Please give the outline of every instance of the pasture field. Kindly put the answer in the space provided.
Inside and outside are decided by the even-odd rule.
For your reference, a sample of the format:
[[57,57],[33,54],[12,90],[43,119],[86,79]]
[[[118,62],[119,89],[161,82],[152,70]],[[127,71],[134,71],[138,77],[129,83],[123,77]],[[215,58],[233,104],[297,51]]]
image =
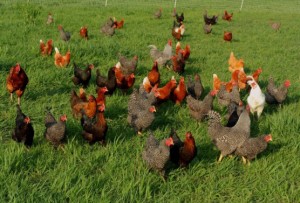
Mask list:
[[[284,1],[276,0],[255,1],[245,0],[242,11],[239,12],[241,1],[201,0],[177,1],[177,9],[179,13],[184,12],[186,31],[181,45],[191,44],[191,55],[186,65],[184,76],[199,73],[207,93],[212,86],[212,76],[215,72],[223,80],[230,80],[227,61],[232,50],[238,58],[245,59],[245,71],[249,74],[261,66],[263,70],[259,84],[265,92],[268,78],[272,75],[278,84],[288,78],[291,82],[288,97],[282,108],[267,105],[260,119],[251,118],[251,135],[256,136],[271,132],[273,139],[266,151],[258,156],[249,166],[244,166],[239,158],[226,158],[220,163],[216,163],[219,153],[210,140],[207,133],[207,123],[198,123],[191,118],[185,102],[180,106],[175,106],[171,101],[163,104],[158,108],[155,119],[150,128],[158,138],[168,137],[171,127],[175,127],[179,135],[183,138],[186,131],[191,131],[195,138],[198,149],[197,156],[187,169],[171,170],[165,183],[157,173],[148,171],[142,159],[141,155],[148,132],[139,137],[127,123],[127,104],[129,95],[117,90],[113,96],[107,98],[106,116],[109,128],[107,134],[107,147],[96,144],[91,146],[82,139],[80,122],[72,117],[69,101],[71,88],[78,90],[71,81],[73,73],[73,61],[82,67],[88,63],[93,63],[103,74],[118,61],[117,53],[130,57],[137,54],[139,58],[135,86],[137,88],[152,66],[148,45],[155,44],[161,50],[171,36],[173,2],[165,0],[109,0],[106,8],[104,0],[65,0],[61,1],[31,0],[5,0],[0,3],[0,152],[0,202],[286,202],[300,202],[300,106],[299,102],[300,66],[300,2],[295,0]],[[21,100],[21,106],[24,113],[31,117],[35,133],[33,148],[28,150],[22,145],[14,142],[11,138],[11,133],[14,126],[16,113],[16,95],[11,103],[5,82],[10,68],[18,62],[25,69],[30,81]],[[48,105],[56,117],[64,113],[68,115],[67,128],[68,141],[63,150],[56,150],[43,138],[45,109]],[[54,44],[64,54],[69,48],[71,52],[71,64],[63,69],[54,67],[54,56],[42,57],[39,52],[39,39],[47,40],[53,38]],[[101,25],[111,16],[125,19],[124,29],[116,30],[115,36],[107,37],[99,32]],[[209,15],[219,14],[218,24],[213,27],[212,35],[205,35],[202,30],[204,9]],[[72,34],[70,42],[66,43],[61,40],[57,28],[59,24]],[[174,75],[178,81],[180,75],[161,67],[162,85]],[[90,41],[82,40],[79,35],[79,28],[84,25],[88,26]],[[225,43],[222,38],[224,29],[233,31],[233,43]],[[234,13],[233,21],[229,23],[221,19],[224,9]],[[86,93],[95,95],[95,70]],[[277,32],[271,29],[270,22],[281,21],[281,29]],[[53,25],[45,25],[48,12],[52,13],[55,21]],[[161,7],[163,11],[162,19],[153,19],[153,13]],[[220,108],[215,99],[214,108],[224,116],[225,110]],[[242,98],[246,103],[247,93],[242,92]],[[176,43],[173,39],[173,48]]]

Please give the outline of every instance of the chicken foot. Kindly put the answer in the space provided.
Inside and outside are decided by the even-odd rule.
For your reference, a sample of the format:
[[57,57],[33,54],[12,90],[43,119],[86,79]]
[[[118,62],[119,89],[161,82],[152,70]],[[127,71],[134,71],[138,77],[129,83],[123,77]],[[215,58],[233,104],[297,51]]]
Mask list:
[[221,153],[218,160],[218,162],[221,162],[223,158],[223,155]]

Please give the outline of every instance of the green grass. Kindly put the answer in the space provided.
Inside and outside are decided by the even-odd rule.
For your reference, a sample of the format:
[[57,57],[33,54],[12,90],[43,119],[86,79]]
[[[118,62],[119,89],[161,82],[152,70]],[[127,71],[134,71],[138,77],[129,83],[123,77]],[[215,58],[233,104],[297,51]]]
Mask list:
[[[247,74],[260,67],[264,70],[260,78],[261,88],[265,90],[268,78],[271,74],[279,83],[288,78],[291,82],[289,96],[282,108],[266,106],[263,114],[259,121],[252,118],[252,135],[256,136],[266,133],[272,133],[273,141],[263,153],[249,166],[244,166],[239,159],[224,159],[219,165],[216,161],[219,153],[213,146],[208,137],[206,123],[198,123],[191,119],[185,103],[179,107],[170,102],[164,104],[158,109],[155,120],[150,128],[159,139],[168,136],[171,127],[175,127],[182,138],[186,131],[191,131],[195,137],[198,150],[198,155],[187,170],[179,169],[171,171],[167,182],[163,181],[158,174],[149,172],[142,160],[141,156],[147,132],[141,137],[137,137],[126,122],[128,95],[124,95],[119,91],[107,100],[106,116],[108,120],[107,146],[103,147],[97,144],[90,146],[81,138],[81,127],[78,121],[72,118],[69,102],[69,93],[74,86],[71,81],[73,67],[59,69],[55,67],[53,57],[41,57],[39,53],[39,40],[52,38],[62,54],[71,49],[71,61],[82,66],[87,63],[92,63],[104,73],[118,61],[117,53],[121,53],[129,57],[138,54],[139,61],[135,86],[139,85],[152,65],[147,46],[153,43],[162,49],[171,35],[172,18],[171,13],[173,5],[171,1],[123,1],[109,0],[108,7],[104,7],[104,1],[53,1],[49,4],[45,1],[29,1],[13,0],[0,3],[0,96],[1,100],[0,107],[0,180],[1,184],[0,197],[1,202],[177,202],[298,202],[300,198],[300,167],[299,156],[300,152],[299,89],[300,40],[299,36],[300,18],[299,1],[245,1],[242,12],[238,12],[241,1],[177,1],[178,11],[185,13],[186,35],[182,41],[182,45],[191,44],[192,54],[186,66],[185,76],[199,72],[207,92],[212,86],[212,74],[217,73],[222,80],[230,80],[227,61],[231,51],[245,60]],[[11,104],[5,85],[6,77],[10,68],[18,61],[28,74],[30,81],[22,98],[22,108],[25,114],[30,115],[35,130],[34,145],[28,152],[23,145],[16,144],[11,138],[16,112],[16,96]],[[63,113],[68,115],[67,128],[68,142],[65,146],[65,152],[53,149],[43,137],[45,106],[51,106],[56,117]],[[202,28],[202,13],[206,8],[209,14],[221,14],[225,9],[234,12],[233,22],[228,23],[220,19],[217,25],[213,27],[213,35],[204,35]],[[110,16],[125,20],[125,26],[112,37],[107,37],[100,34],[100,26]],[[70,43],[60,41],[57,27],[60,23],[73,34]],[[88,26],[91,39],[87,42],[79,38],[79,28],[84,25]],[[233,34],[233,43],[222,42],[223,30],[231,30]],[[162,83],[167,82],[172,75],[179,76],[165,69],[161,69]],[[269,21],[280,21],[282,26],[279,32],[274,32],[269,25]],[[163,17],[159,20],[152,19],[152,15],[158,7],[163,7]],[[56,23],[50,26],[44,25],[48,12],[52,12]],[[95,72],[93,72],[92,83],[86,91],[95,95]],[[219,108],[216,101],[214,107],[224,115],[225,111]],[[248,95],[242,94],[245,102]]]

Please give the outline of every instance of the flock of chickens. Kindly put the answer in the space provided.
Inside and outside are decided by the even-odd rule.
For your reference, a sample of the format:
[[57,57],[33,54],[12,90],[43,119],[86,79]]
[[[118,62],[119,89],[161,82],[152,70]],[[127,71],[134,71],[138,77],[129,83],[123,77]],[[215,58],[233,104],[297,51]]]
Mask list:
[[[267,148],[267,143],[272,140],[271,134],[251,138],[250,123],[251,125],[250,113],[256,114],[258,119],[262,115],[265,103],[282,105],[287,96],[290,81],[286,80],[283,84],[277,87],[271,76],[265,92],[262,91],[258,82],[262,69],[258,69],[252,74],[246,74],[244,70],[244,61],[235,57],[232,51],[228,61],[231,79],[226,82],[221,80],[217,75],[213,73],[213,85],[210,91],[205,95],[200,75],[196,74],[187,78],[183,76],[186,60],[188,60],[191,52],[190,45],[186,45],[184,50],[181,46],[180,41],[185,31],[184,24],[184,14],[178,15],[174,9],[173,16],[175,20],[172,30],[172,35],[176,41],[175,54],[173,54],[172,40],[168,40],[162,52],[154,45],[149,45],[150,51],[150,56],[153,60],[153,67],[144,78],[138,89],[134,88],[129,98],[127,122],[138,134],[142,134],[151,124],[155,118],[156,109],[160,107],[162,103],[171,100],[178,106],[185,100],[191,117],[199,122],[208,122],[208,133],[213,143],[221,153],[218,162],[226,156],[235,155],[242,157],[244,163],[248,163]],[[77,86],[82,86],[77,94],[76,90],[71,91],[70,101],[73,117],[80,120],[83,138],[90,144],[98,142],[105,145],[106,135],[108,127],[105,117],[106,103],[106,97],[112,95],[117,88],[125,92],[133,87],[138,63],[138,55],[129,59],[119,54],[119,60],[114,67],[109,68],[106,76],[101,75],[99,69],[96,70],[97,97],[91,95],[87,96],[84,90],[89,84],[94,65],[89,63],[83,70],[74,63],[74,75],[71,81]],[[178,167],[187,167],[197,154],[197,149],[194,137],[191,132],[186,132],[184,142],[180,139],[175,130],[171,129],[170,136],[160,141],[156,139],[151,131],[147,139],[142,156],[149,168],[157,171],[165,177],[165,172],[171,163]],[[14,91],[18,98],[17,113],[12,138],[18,142],[23,142],[28,147],[32,147],[34,132],[30,118],[23,113],[20,106],[20,100],[29,81],[28,77],[19,63],[11,68],[7,78],[6,85],[12,99]],[[62,115],[56,120],[51,112],[51,108],[46,108],[44,137],[56,147],[62,146],[66,136],[66,127],[67,115]],[[124,24],[124,18],[119,22],[114,18],[109,18],[100,29],[101,34],[112,36],[116,28],[122,28]],[[165,84],[161,84],[160,67],[166,67],[181,75],[178,84],[174,76]],[[64,55],[59,54],[59,49],[55,47],[54,64],[58,67],[66,67],[70,62],[70,50]],[[210,33],[213,25],[217,23],[218,16],[208,17],[205,11],[203,28],[205,33]],[[224,119],[227,120],[227,125],[223,126],[221,114],[213,110],[213,100],[217,97],[218,105],[227,109],[227,113]],[[47,56],[52,54],[52,39],[45,43],[40,39],[40,49],[41,55]],[[65,31],[60,24],[58,30],[63,41],[70,41],[71,33]],[[83,39],[88,40],[88,31],[86,27],[82,27],[79,32]],[[222,18],[231,22],[233,14],[228,14],[226,10]],[[247,105],[241,100],[240,92],[247,94]],[[162,8],[154,14],[154,18],[160,18],[162,14]],[[232,35],[224,33],[224,40],[231,41]],[[53,16],[48,14],[47,24],[53,23]]]

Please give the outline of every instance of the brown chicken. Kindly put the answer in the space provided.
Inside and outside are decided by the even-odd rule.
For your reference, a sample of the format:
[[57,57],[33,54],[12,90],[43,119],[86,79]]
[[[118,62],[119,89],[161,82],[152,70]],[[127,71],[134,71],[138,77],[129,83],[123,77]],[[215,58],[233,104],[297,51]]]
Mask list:
[[15,91],[18,98],[18,103],[20,106],[20,99],[24,92],[29,80],[25,72],[21,67],[20,64],[17,63],[15,66],[11,67],[9,74],[7,77],[6,81],[6,85],[8,92],[9,90],[11,101],[13,98],[13,94]]
[[96,99],[96,103],[98,108],[100,108],[101,111],[105,111],[106,104],[105,95],[105,93],[109,90],[105,87],[102,87],[97,90],[97,95],[98,95]]
[[114,25],[115,25],[117,29],[119,29],[123,28],[124,24],[124,20],[122,17],[121,21],[118,22],[114,16],[113,21],[114,19]]
[[262,68],[258,68],[252,75],[255,81],[258,82],[259,77],[262,72]]
[[179,83],[178,85],[173,91],[171,95],[171,97],[172,101],[176,103],[178,105],[182,104],[181,103],[185,98],[187,94],[186,89],[185,83],[184,81],[184,77],[180,77]]
[[269,104],[279,104],[281,105],[286,98],[288,93],[288,88],[289,88],[291,84],[289,80],[284,81],[284,83],[277,87],[275,83],[273,78],[271,77],[270,77],[268,82],[266,94],[266,102]]
[[185,61],[183,57],[183,55],[181,51],[180,50],[178,55],[176,55],[172,56],[172,65],[173,71],[179,74],[182,74],[185,70]]
[[87,27],[83,26],[85,27],[81,27],[80,32],[80,36],[85,39],[88,40],[88,32]]
[[42,41],[44,40],[40,40],[40,51],[43,56],[47,55],[51,55],[52,54],[53,46],[52,47],[53,40],[51,39],[49,39],[46,44]]
[[79,95],[77,95],[77,94],[73,89],[71,92],[70,103],[72,111],[73,116],[76,117],[78,116],[78,113],[73,107],[79,103],[85,102],[89,101],[88,100],[86,96],[86,94],[83,88],[80,88],[79,91]]
[[191,79],[191,77],[188,77],[187,90],[188,94],[192,96],[192,97],[196,99],[200,99],[201,96],[204,90],[204,88],[201,81],[200,75],[196,73],[194,77],[194,80]]
[[54,64],[58,67],[66,67],[70,62],[70,55],[71,57],[70,51],[67,51],[66,55],[65,56],[61,55],[57,47],[55,47],[55,52],[56,52],[54,56],[55,61]]
[[217,92],[220,90],[222,85],[225,85],[226,87],[227,83],[222,81],[221,80],[217,75],[218,74],[213,74],[213,90]]
[[[158,65],[157,61],[155,61],[152,67],[151,71],[148,72],[148,77],[147,77],[149,81],[151,86],[155,86],[156,84],[159,85],[160,81],[160,75],[158,67]],[[146,91],[149,93],[147,90],[149,89],[148,87]]]
[[174,25],[172,29],[172,35],[176,40],[180,41],[183,36],[183,35],[185,31],[185,27],[182,23],[180,26],[181,27],[176,27],[176,25],[174,21]]
[[223,39],[226,41],[231,42],[232,40],[232,32],[226,31],[224,31]]
[[222,19],[227,21],[231,21],[233,16],[233,13],[229,14],[225,9],[224,14],[222,17]]
[[238,59],[235,57],[233,52],[231,52],[228,62],[229,66],[229,68],[228,68],[231,73],[232,73],[236,70],[240,70],[244,71],[244,60],[242,59]]
[[176,80],[174,76],[173,75],[171,79],[165,86],[158,88],[157,85],[151,90],[154,91],[155,95],[159,101],[167,101],[169,98],[172,91],[176,88],[176,84],[177,84]]
[[[149,77],[145,77],[143,80],[143,84],[142,82],[144,90],[148,93],[150,93],[153,87],[150,82],[148,78]],[[154,85],[157,86],[158,86],[158,84]]]
[[92,118],[95,116],[97,108],[97,104],[96,99],[94,96],[90,95],[87,102],[80,102],[74,105],[72,109],[73,114],[74,112],[75,118],[79,118],[82,117],[82,109],[83,109],[87,117]]
[[180,51],[182,53],[184,60],[187,60],[189,58],[190,54],[190,45],[186,45],[185,48],[186,49],[181,49],[181,45],[180,42],[177,42],[176,46],[176,50],[175,54],[178,55]]
[[126,90],[132,87],[135,81],[135,77],[134,73],[132,73],[128,76],[124,75],[120,67],[120,63],[118,63],[115,67],[115,73],[117,85],[117,88],[124,90]]

